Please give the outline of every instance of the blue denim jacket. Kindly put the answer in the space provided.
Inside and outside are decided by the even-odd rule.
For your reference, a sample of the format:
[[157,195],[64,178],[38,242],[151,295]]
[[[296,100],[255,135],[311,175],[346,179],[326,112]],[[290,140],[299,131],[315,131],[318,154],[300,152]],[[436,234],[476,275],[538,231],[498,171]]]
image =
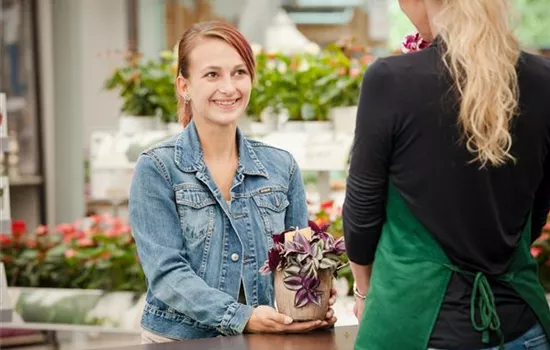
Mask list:
[[[214,182],[205,164],[196,128],[192,121],[181,134],[143,152],[138,159],[130,192],[129,215],[140,258],[148,283],[146,302],[141,323],[143,328],[166,337],[178,339],[206,338],[221,335],[236,335],[242,333],[254,307],[260,305],[273,305],[274,297],[272,276],[263,276],[258,272],[266,259],[268,249],[273,245],[272,235],[291,227],[306,227],[308,216],[306,198],[299,168],[293,157],[288,152],[245,138],[238,130],[239,162],[231,189],[231,202],[227,203]],[[246,296],[247,305],[237,303],[241,282]]]

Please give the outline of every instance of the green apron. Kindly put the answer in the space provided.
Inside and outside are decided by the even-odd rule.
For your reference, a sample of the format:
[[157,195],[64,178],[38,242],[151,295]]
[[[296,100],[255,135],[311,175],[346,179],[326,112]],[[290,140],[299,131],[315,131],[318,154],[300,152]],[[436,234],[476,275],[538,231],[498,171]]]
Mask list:
[[[405,202],[394,187],[389,185],[386,209],[386,220],[376,253],[367,298],[355,345],[355,350],[426,350],[427,346],[450,280],[453,273],[460,273],[475,276],[471,304],[471,314],[473,326],[479,332],[485,344],[489,341],[489,332],[493,331],[499,334],[503,343],[499,318],[496,312],[491,288],[484,274],[463,271],[453,265],[433,237],[412,214]],[[509,283],[534,311],[547,336],[550,336],[550,312],[544,291],[538,279],[538,267],[530,253],[530,221],[529,219],[513,258],[513,261],[507,272],[497,278]],[[476,314],[482,322],[476,322]]]

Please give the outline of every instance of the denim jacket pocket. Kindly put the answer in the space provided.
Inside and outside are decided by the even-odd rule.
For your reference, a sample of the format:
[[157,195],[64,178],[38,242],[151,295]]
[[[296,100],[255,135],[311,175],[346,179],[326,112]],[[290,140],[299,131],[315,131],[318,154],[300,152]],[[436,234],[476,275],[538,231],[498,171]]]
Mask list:
[[[260,193],[253,196],[254,201],[258,207],[266,233],[272,235],[284,231],[286,209],[290,204],[285,193],[277,191],[264,193],[261,190]],[[271,240],[269,240],[271,245]]]
[[180,222],[184,237],[192,239],[201,239],[212,233],[214,228],[215,208],[216,201],[208,191],[201,188],[189,187],[185,187],[176,190],[175,194],[178,212],[180,217]]

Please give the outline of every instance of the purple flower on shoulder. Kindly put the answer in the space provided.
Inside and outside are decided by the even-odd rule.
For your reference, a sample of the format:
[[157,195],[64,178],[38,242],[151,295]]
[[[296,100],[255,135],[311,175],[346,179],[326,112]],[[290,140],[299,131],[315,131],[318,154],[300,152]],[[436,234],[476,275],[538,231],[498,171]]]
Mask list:
[[405,53],[414,52],[422,50],[428,47],[431,43],[425,40],[421,37],[419,33],[414,33],[416,34],[410,34],[405,36],[402,43],[402,52]]

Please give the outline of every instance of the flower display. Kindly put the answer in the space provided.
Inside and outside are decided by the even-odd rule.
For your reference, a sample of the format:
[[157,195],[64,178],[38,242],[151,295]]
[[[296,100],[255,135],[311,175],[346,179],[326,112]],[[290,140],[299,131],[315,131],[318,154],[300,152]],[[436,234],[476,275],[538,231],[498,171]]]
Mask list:
[[107,215],[85,217],[73,223],[65,223],[58,225],[52,232],[47,226],[40,226],[33,231],[28,229],[24,221],[16,220],[12,221],[12,235],[0,234],[0,261],[4,262],[8,285],[22,287],[95,289],[144,292],[146,288],[144,275],[137,256],[136,247],[129,226],[120,218]]

